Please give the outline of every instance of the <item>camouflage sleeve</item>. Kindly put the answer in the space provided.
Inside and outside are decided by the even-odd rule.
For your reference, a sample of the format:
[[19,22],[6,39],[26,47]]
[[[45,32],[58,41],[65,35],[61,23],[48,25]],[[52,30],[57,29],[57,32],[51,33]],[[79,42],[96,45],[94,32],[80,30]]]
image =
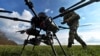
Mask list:
[[72,13],[69,13],[69,15],[65,15],[70,17],[66,18],[66,16],[64,22],[72,22],[74,20],[78,20],[80,18],[79,15],[74,12],[70,12]]

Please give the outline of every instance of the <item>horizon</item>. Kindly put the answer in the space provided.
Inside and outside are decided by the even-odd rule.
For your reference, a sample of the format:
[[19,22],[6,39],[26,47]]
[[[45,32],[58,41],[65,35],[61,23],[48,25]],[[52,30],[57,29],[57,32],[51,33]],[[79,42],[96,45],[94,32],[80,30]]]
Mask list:
[[[90,24],[92,25],[81,27],[79,27],[78,32],[79,36],[88,44],[86,45],[92,44],[90,45],[97,44],[95,45],[100,45],[100,25],[99,27],[100,23],[100,2],[96,2],[92,4],[91,4],[80,9],[74,11],[76,12],[80,15],[81,19],[80,20],[80,26],[82,25],[86,25]],[[28,20],[29,20],[34,16],[30,9],[26,6],[24,0],[18,1],[20,0],[9,0],[12,2],[8,2],[8,0],[0,0],[0,10],[4,10],[13,11],[13,13],[1,13],[0,11],[0,15],[2,15],[12,17],[17,17],[21,19]],[[16,31],[26,29],[30,27],[30,24],[28,23],[18,21],[17,23],[17,21],[9,20],[1,18],[0,19],[0,31],[1,29],[4,33],[5,31],[6,36],[10,37],[7,39],[13,40],[19,44],[23,43],[27,36],[26,34],[22,34],[22,36],[20,33],[16,33]],[[63,0],[57,0],[51,1],[53,0],[47,0],[45,3],[45,0],[31,0],[34,4],[34,8],[37,13],[41,12],[42,11],[44,12],[49,16],[53,17],[59,14],[59,11],[58,11],[60,7],[65,6],[63,7],[67,8],[76,3],[81,0],[73,0],[75,1],[67,0],[69,1]],[[63,45],[67,45],[68,41],[68,34],[69,30],[68,29],[66,30],[61,30],[56,33],[58,37],[58,38]],[[62,25],[60,24],[62,21],[62,17],[59,18],[54,20],[54,22],[58,25]],[[78,45],[80,44],[76,41],[75,40],[75,45],[78,44]],[[69,27],[66,24],[64,25],[61,26]],[[57,43],[54,39],[55,44],[57,44]]]

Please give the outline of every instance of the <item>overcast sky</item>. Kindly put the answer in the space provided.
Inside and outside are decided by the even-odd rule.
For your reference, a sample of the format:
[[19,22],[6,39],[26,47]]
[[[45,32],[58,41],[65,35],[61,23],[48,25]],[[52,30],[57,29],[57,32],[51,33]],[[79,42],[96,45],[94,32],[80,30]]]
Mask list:
[[[81,36],[81,37],[88,45],[91,44],[100,44],[100,2],[96,2],[92,4],[84,7],[75,11],[76,12],[80,15],[81,19],[80,17],[80,26],[83,25],[91,24],[89,26],[79,27],[78,32],[79,36]],[[17,17],[21,19],[30,20],[34,15],[30,10],[25,4],[24,0],[0,0],[0,10],[6,10],[13,11],[13,13],[1,13],[0,11],[0,15],[2,15],[12,17]],[[30,0],[33,2],[35,11],[37,12],[35,13],[38,13],[42,11],[46,12],[48,16],[54,17],[55,16],[59,14],[59,8],[63,6],[63,7],[67,8],[79,1],[81,0]],[[8,40],[9,39],[16,41],[18,43],[23,43],[23,40],[26,39],[27,35],[25,34],[21,35],[20,33],[16,33],[16,31],[29,28],[30,26],[30,24],[28,23],[22,22],[18,22],[14,21],[1,18],[0,19],[0,29],[5,32],[7,36],[9,36]],[[57,35],[62,44],[67,45],[68,39],[68,31],[70,30],[66,29],[68,30],[61,30],[57,32]],[[62,25],[59,23],[62,22],[62,18],[59,18],[53,21],[58,25]],[[75,43],[75,44],[79,44],[76,40]],[[66,27],[68,26],[64,25],[62,26],[66,26]],[[55,44],[57,44],[56,42],[55,40]]]

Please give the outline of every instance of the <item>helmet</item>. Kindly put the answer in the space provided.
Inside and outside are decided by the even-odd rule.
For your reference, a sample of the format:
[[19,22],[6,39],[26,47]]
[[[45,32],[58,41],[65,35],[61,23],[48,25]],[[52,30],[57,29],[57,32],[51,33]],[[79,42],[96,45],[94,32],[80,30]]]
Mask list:
[[64,7],[63,7],[62,6],[59,10],[60,13],[66,10],[65,9]]

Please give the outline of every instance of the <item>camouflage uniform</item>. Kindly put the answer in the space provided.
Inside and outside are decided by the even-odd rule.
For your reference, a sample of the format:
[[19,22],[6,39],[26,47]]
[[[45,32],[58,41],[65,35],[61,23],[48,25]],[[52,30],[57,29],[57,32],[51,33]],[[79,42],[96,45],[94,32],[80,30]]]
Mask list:
[[[66,24],[68,25],[70,30],[69,31],[68,45],[68,47],[71,47],[73,43],[74,45],[74,39],[75,39],[83,46],[81,47],[86,47],[87,46],[83,40],[78,36],[77,31],[77,30],[79,26],[79,22],[80,16],[74,12],[70,12],[70,13],[64,15],[62,24],[68,23]],[[60,13],[64,13],[66,11],[64,7],[61,7],[59,11]]]
[[63,22],[67,23],[67,24],[69,27],[70,28],[69,33],[68,46],[69,47],[73,46],[71,45],[74,44],[74,39],[76,39],[84,48],[86,46],[85,42],[78,36],[77,31],[79,24],[79,22],[80,16],[74,12],[71,12],[65,15],[64,16],[64,21]]

